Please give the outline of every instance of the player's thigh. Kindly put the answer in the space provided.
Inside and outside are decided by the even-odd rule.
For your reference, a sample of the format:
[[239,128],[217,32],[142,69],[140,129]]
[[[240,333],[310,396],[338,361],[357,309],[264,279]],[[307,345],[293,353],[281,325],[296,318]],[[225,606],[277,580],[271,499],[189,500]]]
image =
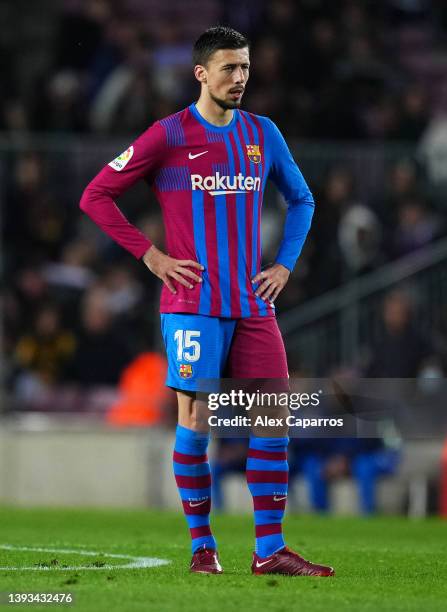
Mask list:
[[228,362],[228,374],[231,378],[248,379],[256,378],[273,379],[288,379],[287,358],[283,340],[275,317],[250,317],[238,320],[233,336]]
[[172,388],[189,392],[200,390],[200,379],[217,379],[221,377],[227,358],[235,325],[235,321],[193,314],[170,313],[161,315],[161,328],[167,354],[168,370],[166,385]]

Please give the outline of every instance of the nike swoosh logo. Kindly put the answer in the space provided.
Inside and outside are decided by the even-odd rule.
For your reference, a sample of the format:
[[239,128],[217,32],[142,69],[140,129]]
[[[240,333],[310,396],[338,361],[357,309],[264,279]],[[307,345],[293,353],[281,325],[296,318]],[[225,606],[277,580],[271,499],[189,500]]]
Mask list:
[[203,500],[199,502],[195,503],[191,502],[189,502],[190,507],[194,507],[199,506],[207,502],[208,500],[206,499],[204,500]]
[[261,563],[258,561],[256,561],[256,568],[262,567],[264,565],[270,562],[272,560],[270,559]]
[[205,151],[197,154],[193,154],[190,152],[188,156],[190,160],[192,160],[205,154],[209,152],[207,151]]
[[279,497],[274,496],[272,500],[276,502],[281,501],[287,498],[287,496]]

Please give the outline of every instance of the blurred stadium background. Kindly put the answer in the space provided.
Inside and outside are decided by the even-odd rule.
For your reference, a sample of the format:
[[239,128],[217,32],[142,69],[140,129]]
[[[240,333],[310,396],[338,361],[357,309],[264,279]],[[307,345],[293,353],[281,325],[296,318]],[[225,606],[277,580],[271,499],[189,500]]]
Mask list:
[[[150,506],[178,508],[177,491],[170,471],[176,398],[163,387],[165,362],[160,339],[158,311],[159,283],[145,267],[103,236],[78,208],[81,193],[93,175],[152,122],[189,104],[199,92],[191,72],[190,47],[197,35],[211,24],[226,23],[248,34],[252,42],[252,72],[243,107],[271,117],[281,127],[318,203],[313,227],[296,270],[276,304],[294,376],[396,377],[423,380],[446,376],[447,351],[447,4],[433,0],[330,1],[294,0],[40,0],[37,4],[19,0],[0,2],[0,79],[1,323],[0,503],[26,505]],[[374,447],[297,449],[290,509],[325,509],[317,487],[328,485],[328,508],[339,513],[374,511],[422,515],[447,512],[446,451],[442,470],[442,438],[403,442],[396,431]],[[243,452],[239,442],[215,446],[215,473],[222,477],[221,506],[234,510],[250,507],[241,465]],[[123,211],[162,248],[163,230],[157,203],[143,184],[120,201]],[[264,262],[273,260],[285,208],[273,189],[266,196],[263,220]],[[366,453],[380,464],[369,475],[377,489],[377,503],[365,509],[355,465]],[[312,485],[304,466],[309,456],[316,458],[321,482]]]

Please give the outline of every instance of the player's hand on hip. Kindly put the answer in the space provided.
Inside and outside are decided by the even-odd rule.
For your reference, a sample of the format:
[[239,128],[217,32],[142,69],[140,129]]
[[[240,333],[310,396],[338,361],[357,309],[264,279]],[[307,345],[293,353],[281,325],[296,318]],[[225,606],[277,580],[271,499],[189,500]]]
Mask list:
[[194,287],[192,280],[200,284],[203,279],[188,268],[195,268],[203,272],[204,267],[196,261],[190,260],[178,260],[167,255],[152,245],[143,257],[143,261],[150,271],[163,281],[164,283],[173,294],[176,294],[177,292],[172,282],[172,278],[182,285],[190,289]]
[[255,295],[266,301],[274,302],[277,297],[286,284],[290,276],[290,272],[286,267],[281,264],[275,264],[259,273],[252,279],[252,285],[260,284],[255,290]]

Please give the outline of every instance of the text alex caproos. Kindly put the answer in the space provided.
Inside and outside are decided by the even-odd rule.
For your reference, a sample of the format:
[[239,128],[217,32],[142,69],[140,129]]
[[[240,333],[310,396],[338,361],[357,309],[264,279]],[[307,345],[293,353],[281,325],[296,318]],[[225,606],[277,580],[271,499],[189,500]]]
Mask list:
[[[249,411],[254,407],[285,407],[294,411],[300,408],[319,406],[321,391],[313,393],[269,393],[257,391],[252,394],[241,390],[233,390],[228,393],[208,393],[208,408],[213,411],[221,407],[238,407]],[[299,427],[304,429],[308,427],[342,427],[344,423],[343,418],[326,418],[322,417],[310,418],[297,418],[294,414],[286,417],[273,417],[265,415],[258,415],[253,422],[250,416],[237,415],[232,417],[220,417],[211,414],[207,419],[210,426],[236,427],[259,426],[281,427],[285,425]]]

